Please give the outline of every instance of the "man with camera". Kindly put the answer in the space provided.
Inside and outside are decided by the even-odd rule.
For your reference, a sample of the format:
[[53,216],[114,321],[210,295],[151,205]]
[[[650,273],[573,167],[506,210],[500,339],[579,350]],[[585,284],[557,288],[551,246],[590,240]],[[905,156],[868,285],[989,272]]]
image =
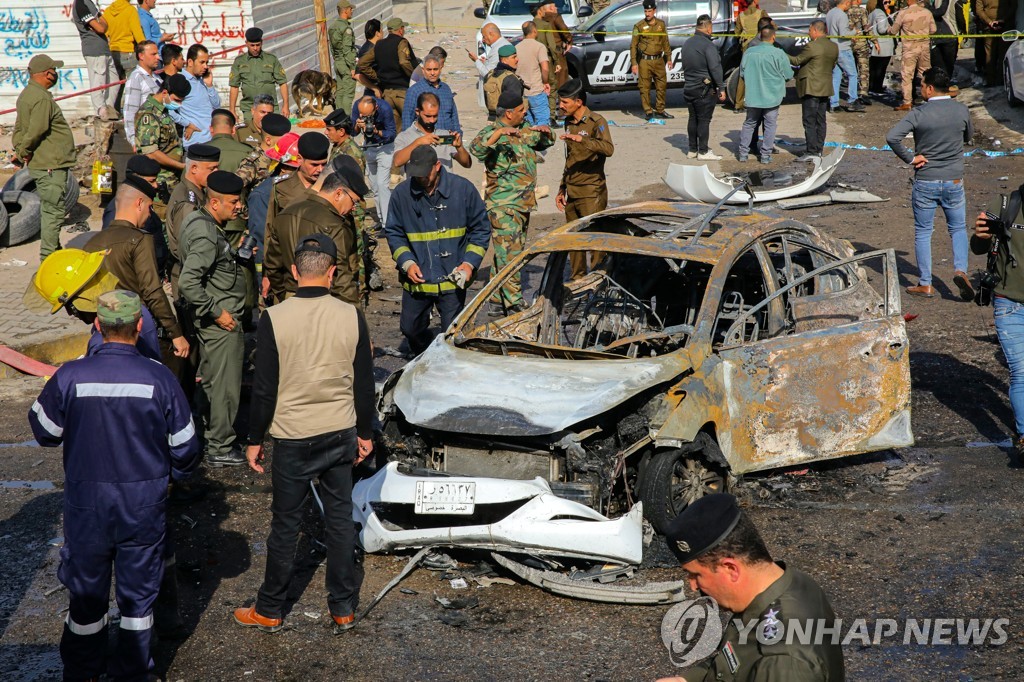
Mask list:
[[224,227],[239,211],[243,182],[236,174],[218,170],[210,174],[207,180],[205,203],[185,219],[179,234],[179,250],[182,262],[179,290],[190,311],[200,345],[200,371],[205,399],[203,409],[206,425],[205,463],[212,467],[237,466],[246,463],[233,426],[239,406],[244,354],[242,321],[251,300],[239,253],[225,240]]
[[416,101],[416,117],[414,122],[399,133],[395,139],[395,152],[392,165],[396,172],[402,171],[408,162],[413,150],[420,146],[428,145],[433,146],[440,162],[449,170],[453,170],[453,159],[466,169],[472,166],[472,159],[467,149],[463,146],[461,132],[436,129],[440,107],[439,98],[432,92],[421,92]]
[[1018,263],[1024,262],[1024,239],[1013,239],[1011,234],[1024,230],[1024,184],[1008,196],[1002,197],[998,215],[990,211],[983,212],[977,217],[970,243],[971,250],[977,254],[988,254],[987,269],[979,284],[979,291],[975,301],[980,305],[993,305],[995,325],[1000,345],[1006,358],[1010,373],[1009,396],[1015,419],[1014,445],[1018,458],[1024,457],[1024,269],[1018,269]]
[[380,224],[385,226],[391,194],[390,185],[392,162],[395,148],[396,126],[393,110],[388,102],[378,97],[364,96],[354,106],[352,116],[355,134],[363,133],[364,145],[368,176],[374,193]]

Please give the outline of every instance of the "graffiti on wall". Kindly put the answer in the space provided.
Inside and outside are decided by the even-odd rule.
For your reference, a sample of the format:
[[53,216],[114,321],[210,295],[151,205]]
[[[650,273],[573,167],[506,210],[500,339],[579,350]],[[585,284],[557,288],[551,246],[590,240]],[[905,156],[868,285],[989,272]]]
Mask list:
[[162,23],[171,23],[164,29],[174,32],[181,45],[189,45],[195,43],[229,43],[233,45],[244,41],[244,32],[248,26],[241,0],[230,2],[220,2],[216,0],[212,3],[197,3],[184,6],[175,6],[169,17],[157,17]]
[[17,9],[7,8],[0,11],[0,50],[5,57],[21,59],[29,58],[38,52],[47,48],[50,44],[49,25],[44,13],[38,9]]

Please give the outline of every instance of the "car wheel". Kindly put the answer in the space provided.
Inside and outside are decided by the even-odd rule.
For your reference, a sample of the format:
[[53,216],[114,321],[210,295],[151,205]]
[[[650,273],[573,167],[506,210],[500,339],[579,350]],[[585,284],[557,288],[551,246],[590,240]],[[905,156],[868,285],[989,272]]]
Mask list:
[[1005,92],[1008,105],[1014,108],[1021,106],[1021,102],[1018,98],[1013,88],[1010,70],[1008,65],[1004,64],[1004,74]]
[[740,71],[738,67],[736,67],[727,74],[725,79],[726,83],[726,94],[728,103],[732,106],[735,107],[738,94],[738,90],[740,78]]
[[4,204],[0,201],[0,237],[1,239],[8,229],[9,221],[9,215],[7,210]]
[[[3,186],[2,192],[17,191],[35,192],[35,181],[31,176],[29,169],[23,167],[13,175]],[[69,168],[64,196],[65,215],[69,214],[76,204],[80,196],[80,188],[79,183],[73,172]]]
[[7,231],[0,235],[0,247],[13,246],[31,240],[39,234],[41,223],[41,206],[39,197],[35,193],[24,191],[7,191],[0,194],[0,198],[9,216]]
[[727,491],[727,475],[722,469],[710,463],[700,449],[687,452],[679,448],[655,454],[644,471],[638,486],[638,495],[644,506],[644,514],[658,533],[664,535],[671,521],[691,503],[708,494]]

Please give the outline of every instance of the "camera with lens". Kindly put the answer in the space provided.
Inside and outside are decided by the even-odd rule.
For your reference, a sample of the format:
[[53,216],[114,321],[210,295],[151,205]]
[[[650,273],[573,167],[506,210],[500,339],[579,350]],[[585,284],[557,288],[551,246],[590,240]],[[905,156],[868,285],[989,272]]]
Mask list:
[[254,259],[255,252],[258,246],[258,240],[253,234],[246,234],[243,238],[236,251],[236,258],[245,265],[251,264]]
[[374,116],[370,115],[362,115],[358,117],[358,121],[362,122],[363,128],[364,133],[369,134],[373,132],[375,127]]

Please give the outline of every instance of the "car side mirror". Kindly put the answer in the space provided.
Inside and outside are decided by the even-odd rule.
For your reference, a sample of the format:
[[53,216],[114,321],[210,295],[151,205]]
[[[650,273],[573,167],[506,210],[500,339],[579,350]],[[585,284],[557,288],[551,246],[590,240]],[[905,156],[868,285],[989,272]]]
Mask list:
[[600,43],[605,42],[606,36],[605,29],[605,25],[600,25],[594,29],[593,35],[595,40]]
[[1013,31],[1008,31],[1001,34],[1001,37],[1004,42],[1013,42],[1021,38],[1024,34],[1018,31],[1012,30]]
[[474,16],[479,19],[487,19],[487,10],[482,7],[477,7],[474,11]]
[[593,15],[594,12],[592,7],[588,5],[582,5],[577,12],[577,16],[581,18],[585,18]]

